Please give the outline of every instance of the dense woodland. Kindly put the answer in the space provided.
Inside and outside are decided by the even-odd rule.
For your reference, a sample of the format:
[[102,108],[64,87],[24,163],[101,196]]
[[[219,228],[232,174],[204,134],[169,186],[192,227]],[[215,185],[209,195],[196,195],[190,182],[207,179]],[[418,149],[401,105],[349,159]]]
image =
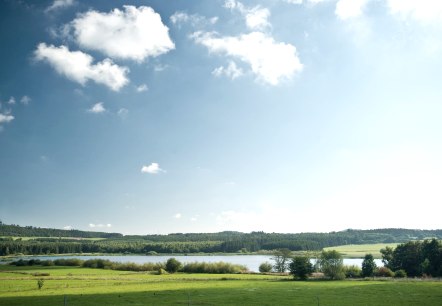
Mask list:
[[[396,242],[401,243],[413,240],[421,240],[429,238],[442,239],[442,230],[379,229],[375,230],[347,230],[338,232],[322,233],[304,233],[290,234],[255,232],[245,233],[228,231],[217,233],[190,233],[186,234],[178,233],[163,235],[126,236],[116,233],[91,232],[75,230],[67,230],[51,229],[0,224],[0,255],[25,254],[55,254],[78,253],[135,253],[140,254],[155,253],[196,253],[203,252],[207,253],[222,252],[254,252],[262,250],[272,250],[286,248],[293,251],[308,250],[320,250],[325,247],[350,244],[385,243]],[[103,238],[99,240],[86,240],[82,238]],[[25,240],[19,237],[27,237]],[[29,237],[36,237],[30,240]]]

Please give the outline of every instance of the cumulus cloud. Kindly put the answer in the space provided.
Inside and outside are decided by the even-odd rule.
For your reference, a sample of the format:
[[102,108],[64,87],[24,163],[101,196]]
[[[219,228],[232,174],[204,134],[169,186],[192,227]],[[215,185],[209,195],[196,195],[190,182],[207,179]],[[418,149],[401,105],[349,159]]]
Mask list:
[[88,112],[95,113],[96,113],[96,114],[105,112],[107,110],[104,108],[104,104],[103,102],[99,102],[95,104],[89,109],[88,108]]
[[68,226],[64,226],[63,229],[68,230],[70,230],[74,228],[70,225],[66,225]]
[[12,95],[9,100],[7,102],[8,104],[13,105],[17,102],[16,101],[14,97]]
[[6,114],[0,113],[0,124],[4,123],[8,123],[12,121],[15,117],[9,114]]
[[57,10],[69,7],[75,4],[75,1],[73,0],[54,0],[52,4],[44,11],[47,13]]
[[340,19],[344,20],[352,18],[361,16],[363,14],[363,10],[369,1],[370,0],[339,0],[336,4],[335,13]]
[[110,57],[122,59],[129,59],[141,62],[148,57],[155,57],[168,52],[176,47],[169,36],[169,28],[162,23],[161,16],[149,7],[143,6],[137,7],[128,5],[123,7],[123,10],[115,9],[108,13],[104,13],[92,10],[80,15],[69,24],[72,29],[77,43],[84,48],[99,51]]
[[44,61],[48,63],[60,74],[71,80],[79,83],[83,85],[90,80],[108,87],[112,90],[117,91],[126,85],[129,81],[126,75],[128,74],[129,69],[125,67],[121,67],[115,64],[109,59],[104,59],[104,60],[93,65],[93,57],[81,51],[71,51],[65,46],[56,47],[52,45],[47,45],[44,43],[40,43],[34,53],[36,61]]
[[146,84],[142,84],[138,86],[137,85],[136,91],[139,92],[144,92],[148,90],[148,86]]
[[176,213],[174,216],[175,219],[180,219],[182,217],[181,213]]
[[227,0],[224,5],[226,8],[239,11],[244,17],[246,22],[247,27],[252,30],[261,30],[266,28],[270,26],[268,19],[270,16],[270,12],[267,8],[263,8],[260,6],[256,6],[251,8],[244,6],[241,2],[234,0]]
[[224,55],[241,61],[249,65],[252,71],[257,77],[260,80],[271,85],[276,85],[285,79],[289,79],[296,73],[302,71],[303,67],[297,55],[295,46],[287,43],[277,42],[270,36],[261,32],[253,32],[236,36],[231,36],[219,37],[214,33],[196,32],[190,36],[198,43],[208,48],[211,53]]
[[389,9],[392,14],[397,15],[403,18],[411,18],[417,21],[424,22],[424,23],[431,22],[442,22],[442,1],[438,0],[386,0]]
[[221,66],[217,68],[212,71],[212,74],[218,77],[223,76],[223,75],[233,80],[243,75],[243,73],[242,69],[237,67],[236,63],[232,61],[230,61],[227,67]]
[[157,174],[161,172],[166,172],[162,169],[161,169],[158,163],[152,162],[149,166],[143,165],[141,169],[141,173]]

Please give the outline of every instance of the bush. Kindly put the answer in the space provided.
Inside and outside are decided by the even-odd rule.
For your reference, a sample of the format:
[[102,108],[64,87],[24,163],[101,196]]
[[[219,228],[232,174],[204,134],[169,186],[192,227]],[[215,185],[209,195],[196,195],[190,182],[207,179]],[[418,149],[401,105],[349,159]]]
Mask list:
[[173,258],[169,258],[166,263],[165,270],[170,273],[174,273],[176,272],[181,268],[182,264],[177,259]]
[[268,262],[263,262],[265,263],[261,263],[259,267],[259,272],[264,273],[266,273],[271,272],[272,268],[272,264]]
[[108,269],[112,269],[114,264],[114,263],[108,260],[100,259],[91,259],[84,261],[82,264],[83,267],[94,268]]
[[383,267],[379,267],[375,272],[375,276],[382,277],[394,277],[395,273],[388,268],[384,266]]
[[37,282],[37,286],[39,290],[41,290],[44,284],[44,280],[43,279],[39,279]]
[[46,261],[42,261],[41,264],[43,266],[54,266],[54,262],[51,260],[44,260]]
[[183,268],[182,271],[186,273],[200,273],[223,274],[231,274],[240,273],[245,271],[248,269],[244,266],[223,262],[208,263],[204,262],[194,262],[186,264]]
[[405,270],[401,269],[396,271],[395,270],[394,277],[397,278],[403,278],[407,277],[407,274]]
[[343,267],[343,271],[345,275],[346,278],[357,278],[361,277],[361,272],[362,272],[360,267],[355,265],[348,265]]
[[75,258],[71,258],[67,259],[57,259],[53,261],[54,265],[59,266],[81,266],[83,263],[83,261],[79,259]]

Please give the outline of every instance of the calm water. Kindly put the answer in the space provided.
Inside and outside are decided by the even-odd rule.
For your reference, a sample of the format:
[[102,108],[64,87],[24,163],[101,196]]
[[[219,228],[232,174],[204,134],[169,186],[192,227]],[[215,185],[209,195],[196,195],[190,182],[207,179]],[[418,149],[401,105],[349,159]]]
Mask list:
[[[200,256],[186,256],[182,255],[166,256],[148,256],[136,255],[114,256],[110,255],[88,256],[77,256],[35,256],[17,257],[17,260],[21,258],[28,259],[37,258],[41,260],[53,260],[63,258],[78,258],[84,260],[100,258],[116,262],[131,262],[139,264],[148,263],[164,262],[173,257],[183,263],[198,262],[218,262],[222,261],[234,264],[238,264],[246,266],[251,271],[258,272],[260,264],[267,261],[272,262],[271,257],[273,256],[261,255],[230,255],[212,256],[208,255]],[[363,259],[344,259],[344,265],[356,265],[361,266]],[[383,265],[381,259],[375,259],[376,264],[379,266]]]

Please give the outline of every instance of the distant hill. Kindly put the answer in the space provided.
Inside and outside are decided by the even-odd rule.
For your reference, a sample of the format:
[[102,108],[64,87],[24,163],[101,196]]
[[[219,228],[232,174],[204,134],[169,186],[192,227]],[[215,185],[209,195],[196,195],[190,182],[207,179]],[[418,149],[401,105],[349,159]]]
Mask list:
[[114,238],[121,237],[124,235],[117,233],[95,232],[89,231],[71,230],[44,228],[29,226],[10,225],[4,224],[0,222],[0,236],[7,237],[64,237],[87,238]]
[[[442,239],[442,230],[393,229],[395,228],[366,230],[349,229],[344,231],[325,233],[295,233],[291,234],[256,232],[246,233],[231,231],[227,231],[216,233],[174,233],[166,235],[139,235],[123,236],[122,234],[73,230],[48,229],[29,226],[23,227],[16,225],[10,225],[0,224],[0,248],[0,255],[19,254],[84,253],[136,253],[140,254],[147,253],[196,253],[200,252],[211,253],[219,252],[223,253],[269,251],[282,248],[298,251],[308,250],[313,251],[320,250],[326,247],[354,244],[401,243],[413,240],[420,240],[432,238]],[[72,237],[81,238],[103,238],[96,241],[67,239]],[[9,238],[7,237],[35,237],[35,239],[25,240]]]

